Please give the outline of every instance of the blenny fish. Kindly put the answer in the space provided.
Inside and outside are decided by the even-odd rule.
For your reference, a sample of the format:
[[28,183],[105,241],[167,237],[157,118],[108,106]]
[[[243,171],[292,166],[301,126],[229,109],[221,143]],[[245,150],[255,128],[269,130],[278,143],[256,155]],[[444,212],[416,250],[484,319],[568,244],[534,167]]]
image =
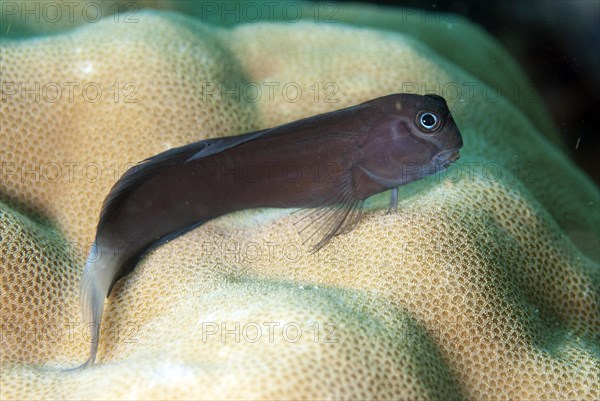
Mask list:
[[140,258],[151,249],[216,217],[238,210],[263,207],[284,208],[300,208],[304,215],[296,222],[303,237],[316,252],[334,236],[352,229],[360,219],[364,200],[372,195],[391,189],[390,211],[397,207],[398,187],[443,170],[458,158],[463,141],[445,100],[438,95],[392,94],[339,110],[306,118],[271,128],[236,136],[208,139],[169,150],[151,157],[128,170],[113,187],[103,204],[93,246],[83,272],[80,288],[80,300],[84,322],[90,326],[91,347],[88,359],[76,369],[92,365],[97,354],[104,303],[117,281],[132,272]]

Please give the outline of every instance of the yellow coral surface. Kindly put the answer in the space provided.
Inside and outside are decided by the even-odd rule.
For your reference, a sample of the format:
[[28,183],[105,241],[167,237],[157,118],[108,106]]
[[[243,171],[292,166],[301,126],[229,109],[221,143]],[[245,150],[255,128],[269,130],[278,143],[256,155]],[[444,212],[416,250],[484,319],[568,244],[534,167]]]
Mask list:
[[[542,104],[514,62],[489,37],[465,20],[399,9],[381,10],[356,5],[315,11],[315,5],[300,4],[304,17],[290,20],[290,14],[218,27],[190,3],[146,2],[159,8],[179,8],[189,15],[167,11],[137,10],[134,23],[110,16],[92,23],[84,18],[52,26],[49,21],[24,21],[3,6],[1,29],[21,32],[0,42],[2,70],[0,248],[1,290],[0,393],[1,399],[439,399],[504,400],[599,399],[599,190],[563,154]],[[88,353],[87,331],[80,323],[78,281],[93,238],[101,203],[115,181],[131,164],[173,147],[212,137],[237,134],[348,106],[386,94],[406,91],[445,95],[466,143],[460,161],[447,172],[401,188],[399,211],[385,215],[389,193],[373,197],[360,225],[313,255],[302,244],[289,210],[249,210],[220,217],[154,250],[139,263],[134,272],[116,285],[107,301],[97,365],[73,373],[61,370],[82,363]]]

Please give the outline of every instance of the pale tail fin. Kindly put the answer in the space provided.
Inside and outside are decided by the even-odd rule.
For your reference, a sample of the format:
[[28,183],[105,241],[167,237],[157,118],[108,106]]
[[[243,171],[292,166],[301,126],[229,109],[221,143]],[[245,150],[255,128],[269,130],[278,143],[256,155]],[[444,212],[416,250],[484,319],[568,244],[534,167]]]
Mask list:
[[104,303],[118,267],[115,256],[111,254],[110,250],[102,249],[95,242],[91,250],[82,275],[80,286],[80,302],[82,313],[84,328],[89,327],[89,337],[91,342],[89,355],[87,360],[81,365],[75,368],[68,370],[76,370],[90,366],[95,362],[100,336],[100,327],[103,315]]

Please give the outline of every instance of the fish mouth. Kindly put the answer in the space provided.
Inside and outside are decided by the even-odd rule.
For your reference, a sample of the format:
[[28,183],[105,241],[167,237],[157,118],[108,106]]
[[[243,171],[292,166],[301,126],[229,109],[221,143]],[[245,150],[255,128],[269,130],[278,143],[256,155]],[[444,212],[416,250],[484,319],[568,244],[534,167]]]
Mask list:
[[460,158],[460,154],[459,149],[461,148],[455,148],[447,150],[438,153],[434,158],[435,164],[440,166],[441,168],[445,168]]

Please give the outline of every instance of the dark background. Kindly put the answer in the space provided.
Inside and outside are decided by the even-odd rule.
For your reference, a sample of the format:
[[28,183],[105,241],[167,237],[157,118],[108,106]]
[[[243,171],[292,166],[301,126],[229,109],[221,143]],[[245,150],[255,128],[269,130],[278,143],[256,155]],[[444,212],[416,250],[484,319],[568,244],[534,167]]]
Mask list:
[[600,186],[600,169],[596,159],[600,145],[598,127],[600,95],[600,0],[504,0],[496,1],[474,0],[408,0],[396,1],[376,0],[363,2],[423,9],[428,11],[451,12],[461,15],[478,24],[494,36],[515,58],[529,77],[545,103],[555,124],[562,134],[565,144],[573,159]]

